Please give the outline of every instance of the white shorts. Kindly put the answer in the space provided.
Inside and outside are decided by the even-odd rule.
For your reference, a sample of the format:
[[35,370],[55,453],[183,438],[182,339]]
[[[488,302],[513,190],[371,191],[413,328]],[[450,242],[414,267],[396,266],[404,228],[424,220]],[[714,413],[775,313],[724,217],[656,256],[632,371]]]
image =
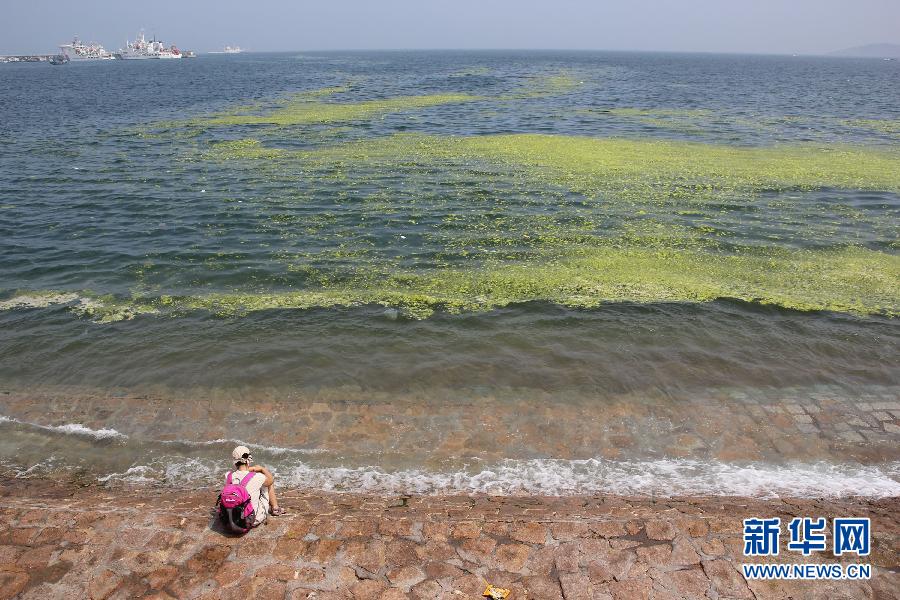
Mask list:
[[260,496],[255,518],[255,525],[261,525],[267,518],[270,506],[268,495],[268,488],[262,488],[260,491]]

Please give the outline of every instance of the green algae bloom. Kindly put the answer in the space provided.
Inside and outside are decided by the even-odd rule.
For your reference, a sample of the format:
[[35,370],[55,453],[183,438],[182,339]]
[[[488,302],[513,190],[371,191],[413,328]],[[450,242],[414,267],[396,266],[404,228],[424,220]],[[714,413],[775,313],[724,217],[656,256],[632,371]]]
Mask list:
[[500,97],[499,100],[510,100],[536,98],[540,98],[565,94],[569,93],[579,88],[584,83],[572,73],[567,71],[564,71],[550,75],[543,75],[532,78],[530,82],[522,86],[522,89]]
[[120,298],[113,295],[95,295],[88,291],[70,292],[38,290],[36,291],[21,291],[9,298],[0,302],[0,311],[7,310],[31,308],[44,308],[60,305],[68,306],[73,313],[83,317],[89,318],[98,323],[108,323],[131,319],[140,314],[155,314],[159,312],[157,306],[163,299]]
[[414,111],[430,107],[483,100],[480,96],[458,93],[425,95],[368,100],[356,102],[344,101],[323,101],[328,98],[350,92],[354,88],[349,84],[296,92],[280,98],[273,98],[250,102],[191,119],[155,122],[126,132],[149,138],[192,138],[211,128],[235,126],[268,126],[273,128],[309,125],[319,125],[366,120],[390,114]]
[[900,119],[857,119],[855,120],[848,120],[844,121],[845,124],[852,127],[864,129],[890,135],[900,135]]
[[728,298],[804,311],[822,310],[862,314],[900,315],[900,257],[855,247],[826,251],[750,251],[732,256],[700,251],[635,248],[599,248],[570,256],[547,256],[544,261],[518,264],[497,262],[470,269],[444,269],[427,273],[397,272],[385,277],[359,277],[342,284],[295,292],[265,293],[217,293],[200,296],[122,299],[94,296],[76,306],[76,312],[102,322],[133,318],[139,314],[204,310],[226,317],[261,310],[370,305],[396,307],[412,318],[428,318],[436,309],[454,312],[487,310],[527,301],[547,301],[570,307],[589,308],[612,302],[660,303],[677,302],[704,302]]
[[651,109],[627,107],[615,107],[604,109],[579,109],[576,114],[595,116],[607,116],[634,121],[646,125],[691,134],[697,134],[704,133],[709,122],[716,117],[710,110],[700,109],[673,109],[655,108]]
[[841,188],[900,192],[900,152],[848,146],[827,147],[796,145],[751,148],[661,140],[637,140],[532,134],[523,134],[465,137],[444,137],[415,134],[398,134],[391,137],[350,143],[314,150],[267,154],[257,141],[247,140],[230,144],[227,159],[283,158],[299,161],[386,165],[413,160],[435,164],[455,160],[482,160],[528,169],[529,175],[589,195],[619,191],[625,196],[635,198],[683,197],[715,191],[737,190]]
[[279,107],[269,110],[258,111],[253,109],[235,111],[228,114],[215,115],[207,119],[197,119],[191,122],[191,126],[212,127],[247,125],[268,125],[281,127],[312,124],[318,124],[364,120],[384,115],[449,104],[478,101],[481,97],[464,94],[437,94],[363,101],[359,102],[315,102],[304,96],[287,100]]
[[[257,285],[197,293],[192,285],[167,289],[149,266],[136,274],[130,297],[81,293],[70,309],[99,323],[128,319],[144,314],[175,315],[198,310],[226,316],[262,310],[369,305],[392,306],[417,319],[438,311],[481,311],[527,301],[544,301],[572,307],[595,307],[608,302],[706,302],[726,297],[798,310],[826,310],[866,315],[898,316],[898,268],[896,214],[887,198],[876,211],[844,200],[843,193],[900,194],[900,151],[893,147],[838,144],[777,144],[749,146],[667,139],[528,134],[449,136],[397,132],[392,123],[368,133],[353,124],[436,106],[481,102],[471,113],[537,105],[536,99],[574,92],[583,82],[571,73],[536,76],[517,90],[490,98],[459,93],[348,101],[349,86],[310,90],[279,99],[257,101],[172,126],[203,138],[189,148],[187,158],[219,169],[241,186],[221,199],[229,208],[254,217],[255,232],[240,243],[258,244],[256,256],[263,263]],[[727,117],[705,109],[615,107],[575,111],[580,114],[628,121],[693,134]],[[236,256],[218,253],[203,258],[205,273],[228,272]],[[890,133],[890,125],[852,121],[850,127]],[[775,117],[759,127],[779,128],[793,118]]]
[[[773,261],[788,260],[797,241],[830,248],[858,245],[859,236],[896,240],[896,224],[888,213],[872,214],[838,202],[808,199],[820,190],[867,190],[897,193],[900,189],[900,156],[896,151],[843,146],[786,145],[754,148],[645,139],[595,138],[528,134],[460,137],[402,134],[302,150],[269,149],[255,139],[216,144],[208,156],[260,174],[289,188],[310,180],[329,186],[334,210],[330,220],[306,218],[304,230],[289,221],[279,228],[285,238],[295,236],[331,248],[285,258],[292,273],[308,264],[339,264],[350,255],[388,279],[402,270],[388,259],[408,242],[360,241],[360,235],[387,227],[418,236],[424,245],[419,254],[434,266],[435,277],[444,278],[498,264],[505,269],[539,269],[545,261],[566,261],[613,248],[637,252],[688,252],[687,266],[771,248]],[[754,293],[733,283],[731,293],[720,286],[715,293],[744,299],[759,298],[793,308],[805,307],[801,297],[773,291]],[[812,301],[817,307],[852,307],[850,301]],[[386,173],[403,184],[399,188],[378,183]],[[882,298],[860,312],[879,312],[887,305]],[[568,303],[548,288],[542,299]],[[694,296],[683,288],[671,298],[683,300]],[[342,220],[352,217],[358,229],[336,225]],[[662,293],[649,301],[669,300],[670,293]],[[884,254],[862,254],[880,262]],[[456,296],[449,306],[466,304]],[[642,292],[625,296],[637,302]],[[410,215],[405,221],[387,215]],[[857,305],[869,306],[865,297]]]

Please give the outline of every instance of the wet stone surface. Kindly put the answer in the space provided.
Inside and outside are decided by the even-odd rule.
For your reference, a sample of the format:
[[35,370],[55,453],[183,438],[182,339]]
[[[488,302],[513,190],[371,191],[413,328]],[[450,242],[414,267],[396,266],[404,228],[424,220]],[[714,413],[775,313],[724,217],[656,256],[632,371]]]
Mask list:
[[[95,429],[111,428],[129,436],[136,443],[238,439],[264,440],[271,446],[307,449],[320,454],[306,458],[327,461],[334,457],[368,464],[373,453],[397,462],[398,466],[442,466],[460,457],[475,457],[487,461],[510,458],[607,459],[673,458],[723,461],[816,461],[879,464],[900,459],[900,386],[860,386],[851,393],[837,386],[820,385],[792,388],[721,388],[655,396],[651,389],[633,394],[553,394],[536,390],[496,389],[487,395],[466,395],[457,390],[434,390],[397,394],[346,387],[322,389],[314,392],[256,389],[250,395],[239,392],[192,392],[184,397],[167,393],[113,394],[66,388],[0,392],[0,415],[43,426],[76,423]],[[248,419],[246,405],[255,406],[254,418]],[[411,456],[416,464],[406,465]]]
[[[4,480],[0,490],[0,598],[255,598],[325,600],[348,599],[446,599],[479,598],[487,582],[512,590],[512,599],[582,600],[657,598],[896,598],[900,589],[900,516],[898,500],[770,500],[731,498],[654,499],[614,497],[552,497],[414,496],[402,501],[395,497],[282,492],[283,504],[291,508],[291,515],[274,519],[241,538],[228,537],[211,528],[214,490],[168,492],[164,489],[83,487],[44,480]],[[808,515],[867,516],[873,519],[873,551],[866,561],[874,567],[869,581],[747,582],[738,569],[742,561],[742,518],[754,516],[789,518]],[[787,551],[783,534],[781,556],[766,560],[782,562],[854,562],[825,553],[807,558]]]

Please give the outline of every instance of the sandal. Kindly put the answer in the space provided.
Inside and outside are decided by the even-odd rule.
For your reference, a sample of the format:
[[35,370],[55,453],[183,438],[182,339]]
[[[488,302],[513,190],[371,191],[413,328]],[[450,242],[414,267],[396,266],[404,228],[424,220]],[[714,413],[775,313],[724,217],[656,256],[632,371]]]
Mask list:
[[287,510],[281,507],[276,507],[278,508],[274,508],[270,509],[270,515],[275,516],[282,516],[287,514]]

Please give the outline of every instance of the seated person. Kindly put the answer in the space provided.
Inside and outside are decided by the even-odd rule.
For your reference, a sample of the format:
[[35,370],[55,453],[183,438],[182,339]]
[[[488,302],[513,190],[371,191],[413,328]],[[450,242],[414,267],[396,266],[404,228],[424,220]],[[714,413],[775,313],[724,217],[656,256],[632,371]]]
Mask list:
[[242,482],[244,477],[252,478],[246,482],[245,487],[250,497],[255,514],[255,525],[259,525],[265,521],[268,515],[279,516],[285,514],[285,510],[279,507],[274,484],[274,475],[264,466],[252,466],[252,455],[246,446],[237,446],[232,453],[235,469],[232,475],[232,483],[237,484]]

